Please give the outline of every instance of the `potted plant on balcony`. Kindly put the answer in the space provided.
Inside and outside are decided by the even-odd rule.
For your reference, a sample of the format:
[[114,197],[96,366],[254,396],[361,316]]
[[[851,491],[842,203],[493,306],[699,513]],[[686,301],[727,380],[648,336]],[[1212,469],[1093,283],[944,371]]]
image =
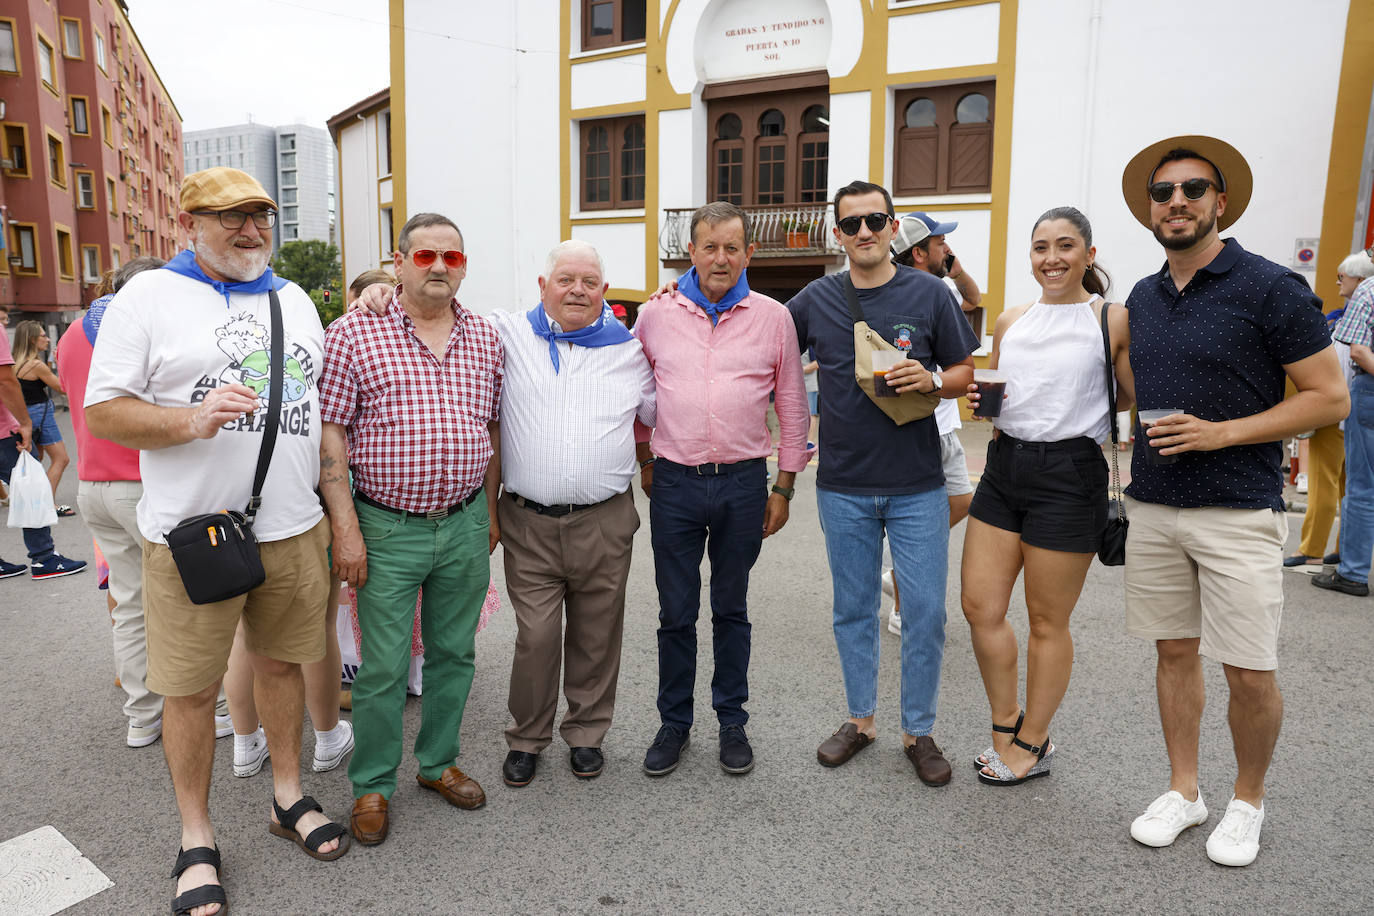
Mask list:
[[810,247],[809,234],[812,227],[812,221],[799,218],[785,218],[782,223],[785,234],[785,244],[788,249],[797,249]]

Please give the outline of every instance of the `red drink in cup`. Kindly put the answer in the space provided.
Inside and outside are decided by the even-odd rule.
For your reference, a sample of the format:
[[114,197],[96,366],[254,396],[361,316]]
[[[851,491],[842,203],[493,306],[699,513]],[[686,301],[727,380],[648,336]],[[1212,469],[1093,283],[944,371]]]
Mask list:
[[1143,442],[1147,463],[1159,465],[1172,464],[1178,460],[1178,455],[1160,455],[1158,447],[1151,445],[1148,436],[1148,430],[1163,418],[1183,413],[1177,409],[1152,409],[1138,411],[1137,415],[1141,429],[1138,441]]
[[905,354],[899,351],[877,351],[872,353],[872,365],[874,376],[874,392],[876,397],[898,397],[899,395],[896,389],[888,385],[886,379],[887,372],[891,369],[894,363],[906,358]]
[[984,419],[999,418],[1003,403],[1007,381],[1007,377],[996,370],[974,369],[974,380],[979,396],[979,402],[972,412],[972,416]]

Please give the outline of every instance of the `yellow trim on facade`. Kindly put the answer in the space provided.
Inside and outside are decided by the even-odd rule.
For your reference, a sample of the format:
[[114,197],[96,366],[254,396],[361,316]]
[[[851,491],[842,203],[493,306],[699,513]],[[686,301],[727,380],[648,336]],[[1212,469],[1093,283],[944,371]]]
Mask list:
[[41,247],[38,231],[38,224],[34,222],[17,222],[11,221],[10,225],[13,231],[11,237],[11,252],[17,254],[22,251],[22,247],[19,243],[19,233],[21,229],[28,228],[32,242],[34,257],[34,267],[30,269],[19,266],[13,267],[13,272],[16,276],[35,277],[43,277]]
[[645,214],[641,216],[605,217],[571,217],[571,223],[578,226],[593,225],[638,224],[647,224],[648,214],[647,209]]
[[[84,35],[82,31],[82,21],[75,17],[61,16],[60,19],[63,49],[63,55],[66,59],[85,60],[84,48],[85,44]],[[70,53],[66,45],[66,25],[69,21],[77,24],[77,34],[78,48],[75,54]]]
[[[86,211],[95,211],[99,210],[98,201],[98,192],[95,182],[95,171],[91,169],[72,169],[75,186],[73,193],[73,204],[75,209]],[[80,178],[83,174],[90,179],[91,191],[91,206],[83,207],[80,201],[81,187]]]
[[41,48],[36,51],[37,57],[35,63],[40,84],[56,97],[61,98],[61,93],[57,83],[59,67],[59,56],[58,45],[53,42],[41,28],[35,25],[35,32],[38,43],[49,49],[53,82],[49,83],[42,78],[42,69],[41,64],[42,52]]
[[[80,246],[81,250],[81,262],[79,266],[82,282],[87,284],[94,283],[98,283],[103,272],[101,262],[101,257],[100,246],[97,244],[88,245],[84,244]],[[86,263],[85,253],[89,250],[95,252],[95,264],[96,268],[93,279],[88,279],[85,271]]]
[[914,85],[935,83],[944,81],[953,82],[983,80],[996,77],[999,72],[999,64],[994,63],[917,71],[890,73],[886,75],[887,87],[901,89]]
[[1374,89],[1374,21],[1352,2],[1347,16],[1346,30],[1333,124],[1321,229],[1321,239],[1313,281],[1315,290],[1329,310],[1341,304],[1334,268],[1351,252],[1363,246],[1363,233],[1353,239],[1350,234],[1355,218],[1369,112],[1369,100]]
[[401,226],[408,219],[406,185],[406,108],[404,0],[390,0],[390,66],[391,86],[390,91],[392,170],[392,197],[393,219],[397,213],[401,214]]
[[[574,164],[571,155],[571,71],[572,63],[570,59],[571,23],[571,9],[570,4],[579,0],[565,0],[560,5],[559,40],[560,53],[558,138],[560,171],[559,176],[559,187],[560,239],[565,240],[571,238],[571,225],[570,221],[572,185],[570,179],[571,172],[580,175],[580,162]],[[646,135],[646,184],[649,179],[648,156],[650,147]]]
[[21,45],[21,35],[15,17],[0,17],[0,23],[6,23],[10,26],[10,30],[15,59],[15,67],[14,71],[0,70],[0,75],[22,77],[22,58],[20,53]]
[[569,119],[574,120],[586,120],[645,112],[647,100],[639,100],[628,102],[594,107],[569,110]]
[[632,56],[645,53],[647,43],[636,43],[628,47],[617,46],[605,51],[594,53],[580,53],[575,57],[570,56],[570,60],[573,65],[615,58]]
[[57,141],[57,148],[59,155],[59,167],[57,176],[52,175],[52,160],[49,144],[45,142],[41,151],[44,158],[45,165],[49,173],[49,182],[65,191],[68,186],[66,174],[68,170],[68,159],[65,146],[60,135],[45,126],[45,139]]
[[893,17],[952,9],[993,4],[1000,0],[947,0],[945,2],[893,9],[887,8],[888,17]]
[[[991,211],[995,205],[991,202],[970,202],[944,203],[935,198],[926,198],[921,200],[919,206],[942,212],[947,211]],[[914,204],[909,204],[895,203],[899,211],[906,207],[918,206]],[[905,199],[905,195],[900,199]]]
[[626,288],[616,288],[612,287],[607,290],[605,294],[605,299],[625,299],[642,303],[647,298],[650,291],[644,291]]
[[991,189],[991,208],[989,250],[989,272],[981,305],[985,310],[984,328],[992,328],[1006,305],[1004,301],[1010,194],[1010,180],[1016,46],[1019,0],[1000,0],[998,60],[994,76],[997,84],[993,134],[994,138]]
[[[75,242],[73,231],[69,226],[54,222],[54,248],[55,260],[59,279],[69,281],[75,280],[78,268],[76,263]],[[64,247],[71,270],[65,273],[62,268]],[[66,239],[66,246],[62,245],[63,235]]]

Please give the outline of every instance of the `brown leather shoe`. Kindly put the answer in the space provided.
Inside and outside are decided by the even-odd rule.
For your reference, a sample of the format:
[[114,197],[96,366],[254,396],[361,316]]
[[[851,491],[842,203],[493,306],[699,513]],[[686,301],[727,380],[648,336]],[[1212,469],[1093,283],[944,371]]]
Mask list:
[[449,803],[457,807],[470,810],[482,807],[486,801],[485,794],[479,784],[465,774],[456,766],[451,766],[443,772],[438,780],[426,780],[417,774],[417,781],[421,786],[434,790],[444,797]]
[[847,722],[818,748],[817,759],[822,766],[837,767],[845,763],[861,750],[874,742],[877,738],[870,738],[859,730],[854,723]]
[[386,839],[389,830],[388,807],[388,800],[379,793],[369,793],[355,799],[350,820],[350,832],[359,843],[370,846],[380,844]]
[[944,786],[951,780],[952,768],[931,736],[922,736],[916,738],[914,743],[906,747],[904,752],[915,768],[918,776],[923,783],[932,786]]

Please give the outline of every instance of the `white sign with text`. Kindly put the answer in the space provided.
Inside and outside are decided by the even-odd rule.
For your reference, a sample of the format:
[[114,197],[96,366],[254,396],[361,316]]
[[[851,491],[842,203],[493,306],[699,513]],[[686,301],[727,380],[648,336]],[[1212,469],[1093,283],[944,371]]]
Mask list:
[[711,83],[825,69],[830,49],[832,28],[827,4],[822,0],[797,0],[783,4],[768,0],[727,0],[712,6],[700,23],[695,44],[698,74],[704,82]]

